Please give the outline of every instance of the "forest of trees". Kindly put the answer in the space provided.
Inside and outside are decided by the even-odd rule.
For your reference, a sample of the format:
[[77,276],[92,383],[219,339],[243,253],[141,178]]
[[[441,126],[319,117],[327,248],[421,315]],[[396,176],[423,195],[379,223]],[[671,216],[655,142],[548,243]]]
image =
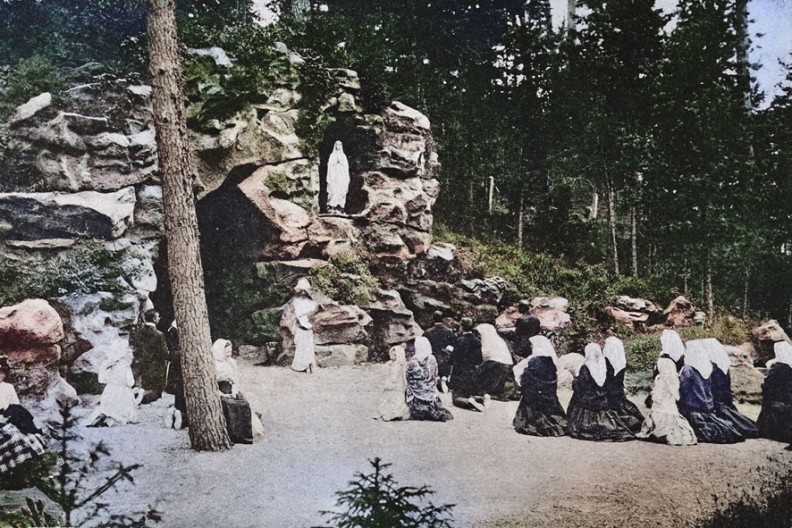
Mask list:
[[[549,0],[324,0],[272,0],[270,7],[281,15],[268,27],[257,26],[250,1],[194,0],[176,2],[183,47],[221,46],[238,62],[223,84],[226,105],[241,104],[265,83],[271,44],[280,40],[306,57],[306,68],[343,67],[358,71],[363,89],[359,103],[373,113],[397,99],[429,115],[440,156],[442,192],[435,218],[449,229],[486,240],[495,238],[522,246],[527,251],[549,255],[570,266],[599,266],[615,276],[633,276],[634,292],[665,302],[678,293],[686,294],[705,309],[769,315],[792,324],[792,205],[788,204],[792,166],[792,70],[773,100],[763,100],[752,81],[756,65],[750,63],[750,4],[745,0],[680,0],[674,14],[655,9],[653,0],[578,0],[574,18],[561,28],[552,27]],[[140,0],[0,0],[0,62],[4,71],[0,107],[17,102],[37,79],[57,78],[57,71],[92,60],[102,62],[121,74],[146,74],[146,3]],[[490,179],[494,180],[494,200],[489,204]]]

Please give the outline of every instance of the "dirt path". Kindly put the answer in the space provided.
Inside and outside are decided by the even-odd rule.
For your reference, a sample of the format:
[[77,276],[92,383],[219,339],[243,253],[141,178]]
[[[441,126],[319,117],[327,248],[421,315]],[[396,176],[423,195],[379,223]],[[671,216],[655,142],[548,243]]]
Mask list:
[[339,369],[321,369],[313,375],[294,373],[287,369],[242,366],[242,388],[254,409],[262,412],[267,434],[252,446],[238,446],[226,453],[211,454],[190,452],[186,434],[161,427],[162,407],[147,406],[141,425],[86,431],[91,438],[105,440],[123,461],[143,463],[134,487],[117,498],[122,508],[141,509],[154,502],[165,515],[164,527],[309,527],[323,524],[319,512],[334,507],[334,493],[345,486],[355,472],[368,470],[367,459],[378,457],[393,464],[391,470],[400,485],[430,485],[436,492],[434,503],[455,502],[454,514],[459,527],[576,526],[678,526],[713,509],[712,496],[732,498],[792,461],[783,444],[759,439],[732,446],[702,445],[678,449],[639,441],[617,444],[585,442],[566,438],[533,438],[516,434],[510,425],[517,403],[494,402],[485,414],[454,409],[455,420],[445,423],[403,422],[385,423],[372,419],[382,395],[378,383],[383,373],[381,365]]

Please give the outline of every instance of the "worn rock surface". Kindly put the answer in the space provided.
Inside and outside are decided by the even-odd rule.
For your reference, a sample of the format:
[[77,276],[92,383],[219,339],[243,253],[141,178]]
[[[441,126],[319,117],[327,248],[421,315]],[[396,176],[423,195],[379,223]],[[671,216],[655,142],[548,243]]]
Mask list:
[[755,359],[759,365],[763,365],[775,356],[774,351],[774,343],[782,341],[790,342],[790,339],[777,320],[769,320],[751,330],[752,342],[754,346]]

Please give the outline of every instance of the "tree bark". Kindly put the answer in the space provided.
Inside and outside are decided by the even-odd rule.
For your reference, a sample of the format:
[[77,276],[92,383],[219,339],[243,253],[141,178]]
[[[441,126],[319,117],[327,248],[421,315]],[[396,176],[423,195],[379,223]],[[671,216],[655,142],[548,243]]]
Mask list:
[[518,246],[522,249],[524,242],[524,196],[521,188],[520,193],[519,206],[517,222],[517,232]]
[[617,238],[617,223],[615,205],[615,193],[609,178],[607,181],[608,217],[608,222],[609,226],[612,250],[612,262],[615,275],[620,275]]
[[708,252],[706,259],[705,286],[705,292],[708,309],[708,317],[710,321],[714,315],[714,297],[712,279],[712,265],[710,256]]
[[567,0],[567,4],[566,27],[566,32],[568,37],[575,28],[575,23],[574,16],[575,16],[577,0]]
[[182,84],[183,80],[174,13],[175,0],[150,0],[148,27],[153,114],[157,138],[159,166],[162,182],[165,231],[168,245],[168,264],[176,319],[178,323],[185,393],[189,423],[189,435],[193,449],[213,451],[227,449],[231,447],[221,406],[211,350],[211,342],[202,268],[199,249],[199,236],[193,185],[196,179],[193,175],[186,122]]
[[745,271],[744,282],[743,296],[742,317],[743,319],[747,319],[748,310],[749,294],[749,289],[750,277],[751,273],[750,271],[750,267],[747,267]]
[[632,277],[638,278],[639,274],[638,265],[638,254],[637,231],[637,209],[634,204],[631,208],[631,247],[632,253],[631,257],[632,267]]

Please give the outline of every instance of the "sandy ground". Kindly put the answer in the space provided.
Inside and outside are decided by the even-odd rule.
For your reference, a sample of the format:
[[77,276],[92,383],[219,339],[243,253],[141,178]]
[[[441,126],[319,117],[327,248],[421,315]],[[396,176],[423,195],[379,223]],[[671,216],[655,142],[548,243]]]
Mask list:
[[[485,414],[453,408],[455,420],[445,423],[407,422],[386,423],[372,419],[382,395],[378,384],[384,372],[381,364],[339,369],[320,369],[312,375],[241,363],[243,391],[255,410],[261,412],[267,433],[253,445],[239,445],[224,453],[197,453],[190,450],[186,431],[166,430],[160,423],[165,408],[156,404],[142,408],[142,424],[106,429],[85,429],[86,438],[105,441],[120,461],[140,463],[135,486],[112,498],[117,510],[143,510],[151,503],[164,513],[164,527],[306,527],[323,525],[320,511],[334,508],[336,490],[344,488],[355,472],[369,470],[367,459],[378,457],[393,464],[390,469],[400,485],[429,485],[435,490],[434,503],[453,503],[457,527],[475,527],[678,526],[712,511],[714,495],[725,501],[768,479],[792,462],[792,453],[784,451],[784,444],[759,439],[731,446],[705,445],[677,448],[638,441],[616,444],[588,442],[565,438],[535,438],[516,434],[510,424],[518,403],[493,402]],[[561,394],[564,405],[570,394]]]

